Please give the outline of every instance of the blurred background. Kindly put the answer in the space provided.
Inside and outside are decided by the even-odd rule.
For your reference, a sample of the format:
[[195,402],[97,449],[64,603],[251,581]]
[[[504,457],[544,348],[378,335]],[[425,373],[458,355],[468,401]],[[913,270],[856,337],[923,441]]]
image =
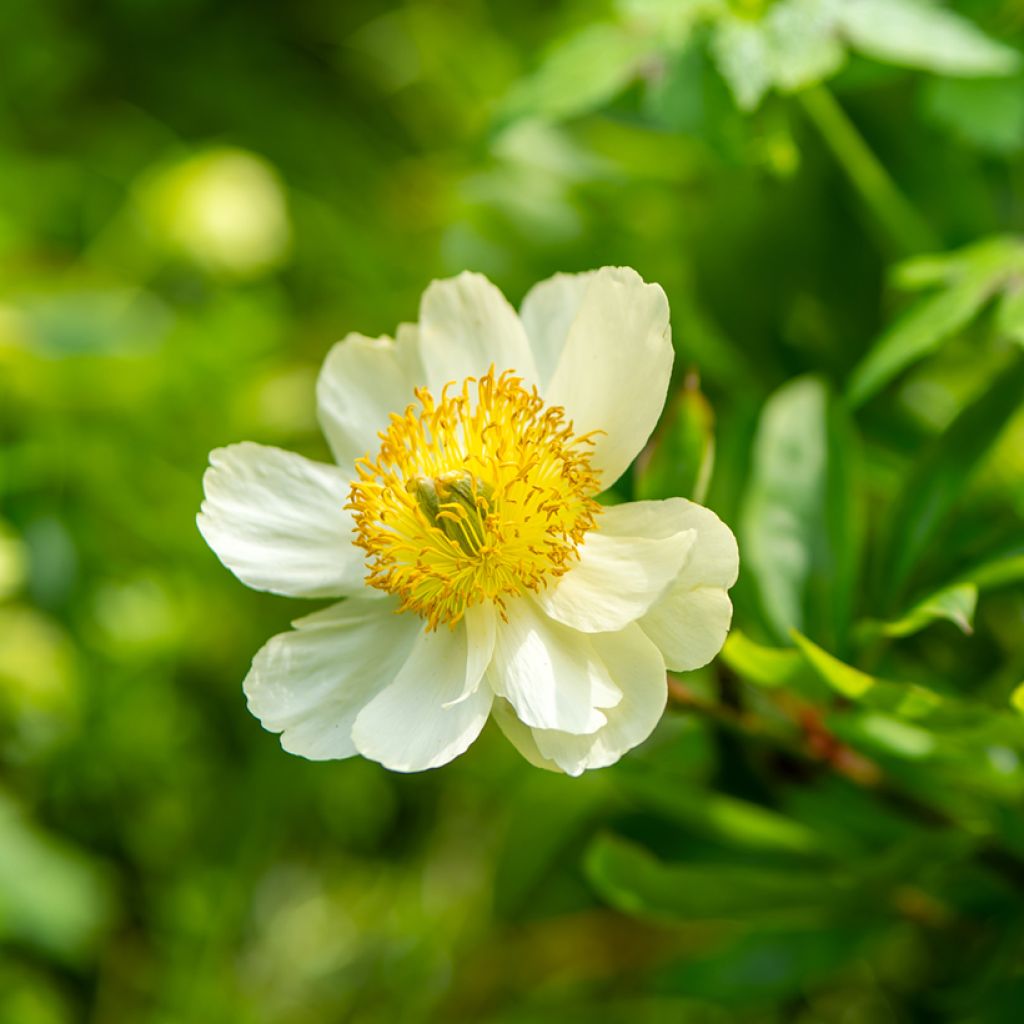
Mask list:
[[[262,1024],[440,1022],[1014,1022],[1024,1019],[1024,754],[1018,686],[1024,679],[1024,246],[1012,235],[1024,225],[1024,8],[1015,0],[621,0],[617,2],[244,2],[237,0],[5,0],[0,78],[0,1023]],[[494,730],[449,768],[403,778],[364,761],[312,764],[286,754],[246,711],[240,683],[257,648],[311,606],[249,591],[220,566],[194,527],[208,450],[243,438],[329,457],[315,424],[314,377],[330,345],[351,329],[374,335],[413,319],[425,284],[468,267],[488,274],[516,304],[536,279],[607,264],[627,264],[666,288],[673,310],[677,378],[663,426],[617,497],[696,496],[738,530],[743,560],[733,639],[715,666],[674,682],[674,705],[652,739],[618,766],[573,781],[528,767]]]

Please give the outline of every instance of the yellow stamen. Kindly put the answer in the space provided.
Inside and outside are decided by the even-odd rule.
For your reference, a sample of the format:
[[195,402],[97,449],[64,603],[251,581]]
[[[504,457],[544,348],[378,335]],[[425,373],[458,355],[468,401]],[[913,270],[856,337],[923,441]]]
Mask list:
[[443,622],[454,626],[471,605],[491,600],[504,615],[504,600],[529,590],[538,590],[568,569],[586,532],[594,527],[599,507],[592,497],[598,492],[597,472],[590,467],[593,435],[575,435],[562,407],[546,406],[534,388],[527,390],[511,370],[496,377],[493,367],[485,376],[445,385],[439,404],[425,387],[415,391],[420,406],[410,405],[402,415],[392,414],[390,426],[379,435],[382,443],[376,458],[358,459],[348,507],[354,511],[358,545],[367,552],[368,585],[400,596],[402,610],[416,611],[433,629]]

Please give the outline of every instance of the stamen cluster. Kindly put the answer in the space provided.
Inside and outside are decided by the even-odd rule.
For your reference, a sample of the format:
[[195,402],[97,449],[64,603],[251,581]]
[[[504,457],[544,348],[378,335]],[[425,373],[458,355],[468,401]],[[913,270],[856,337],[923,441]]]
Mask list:
[[393,413],[376,458],[358,459],[348,507],[353,510],[358,544],[367,553],[368,585],[400,596],[402,609],[418,612],[433,630],[441,623],[456,624],[471,605],[491,600],[502,614],[506,598],[543,587],[568,570],[587,531],[593,528],[600,506],[593,500],[599,489],[597,474],[590,466],[593,435],[576,435],[562,408],[545,405],[535,388],[527,389],[512,370],[496,376],[493,368],[484,376],[444,385],[439,403],[425,387],[415,391],[419,407],[412,403],[402,415]]

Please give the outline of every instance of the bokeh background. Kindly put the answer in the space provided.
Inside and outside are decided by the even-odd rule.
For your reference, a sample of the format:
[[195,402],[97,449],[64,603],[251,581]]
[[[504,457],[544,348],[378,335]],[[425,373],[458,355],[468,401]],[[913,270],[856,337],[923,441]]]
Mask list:
[[[1014,1022],[1024,1019],[1024,739],[1013,697],[1024,676],[1023,246],[1012,234],[1024,227],[1024,7],[1015,1],[707,0],[369,2],[212,0],[6,0],[0,11],[0,817],[0,1023],[288,1024],[440,1022]],[[314,377],[329,346],[351,329],[378,335],[414,317],[427,282],[469,268],[486,272],[516,302],[542,276],[624,263],[666,288],[673,310],[677,378],[663,428],[617,497],[685,495],[703,499],[739,532],[743,557],[733,641],[715,666],[674,682],[673,705],[653,738],[618,766],[573,781],[531,768],[492,730],[451,767],[404,778],[362,761],[312,764],[286,754],[246,711],[239,684],[257,647],[311,606],[248,591],[217,563],[194,527],[208,450],[244,438],[328,458],[315,424]]]

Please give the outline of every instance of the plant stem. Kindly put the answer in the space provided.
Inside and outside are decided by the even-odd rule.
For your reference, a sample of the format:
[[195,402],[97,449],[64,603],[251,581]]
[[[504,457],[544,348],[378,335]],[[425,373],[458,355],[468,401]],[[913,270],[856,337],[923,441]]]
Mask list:
[[802,107],[865,202],[898,248],[906,255],[941,248],[941,244],[930,227],[901,192],[836,99],[826,87],[818,85],[797,94]]

